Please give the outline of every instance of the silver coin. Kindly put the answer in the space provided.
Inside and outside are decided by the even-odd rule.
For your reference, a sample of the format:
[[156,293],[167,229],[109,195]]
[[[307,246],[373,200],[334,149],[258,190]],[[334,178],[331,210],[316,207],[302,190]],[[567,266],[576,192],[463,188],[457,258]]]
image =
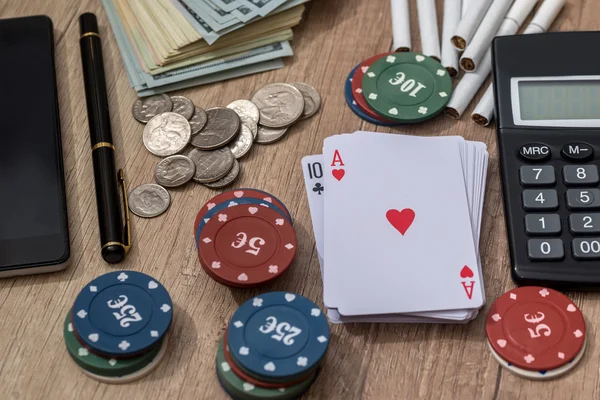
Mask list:
[[180,186],[190,181],[194,176],[196,167],[193,161],[187,157],[182,155],[174,155],[161,160],[155,169],[155,174],[154,174],[156,182],[164,187],[175,187]]
[[147,149],[152,153],[158,156],[169,156],[175,154],[184,149],[189,142],[191,137],[191,130],[189,122],[184,117],[179,114],[171,112],[167,112],[158,115],[151,119],[144,128],[143,135],[143,142]]
[[241,123],[239,117],[235,111],[224,107],[217,107],[206,110],[208,121],[203,129],[191,139],[191,144],[196,147],[203,150],[208,150],[218,148],[223,146],[230,142],[236,135],[239,131]]
[[240,132],[234,141],[229,144],[229,148],[230,148],[235,158],[238,159],[244,156],[249,151],[252,146],[254,139],[253,133],[251,131],[245,124],[242,124]]
[[203,185],[210,188],[215,189],[223,188],[231,184],[235,180],[236,180],[239,175],[240,171],[240,165],[238,161],[234,159],[234,164],[231,170],[226,176],[222,178],[217,181],[209,183],[204,183]]
[[219,149],[210,151],[205,151],[195,148],[191,148],[186,155],[196,164],[196,171],[193,180],[199,183],[208,183],[217,181],[227,175],[234,165],[235,158],[229,147],[224,147]]
[[192,101],[188,98],[184,96],[170,96],[173,104],[172,112],[180,114],[188,120],[191,118],[195,111],[195,107]]
[[245,125],[249,128],[252,133],[253,137],[255,140],[258,134],[258,126],[253,120],[249,119],[247,121],[243,122],[243,125]]
[[141,217],[150,218],[160,215],[168,209],[171,201],[170,196],[167,190],[161,186],[156,184],[143,184],[134,189],[128,196],[129,203],[129,207],[132,213]]
[[206,113],[203,109],[199,107],[195,107],[194,113],[189,120],[192,135],[196,134],[202,130],[206,124],[208,118]]
[[260,111],[260,124],[267,127],[276,128],[280,128],[288,126],[294,123],[302,116],[304,108],[304,99],[302,94],[298,89],[291,85],[282,83],[275,83],[267,85],[258,91],[252,98],[252,102],[256,104]]
[[132,113],[135,119],[143,123],[147,123],[154,117],[162,113],[171,111],[173,104],[170,97],[165,94],[161,94],[139,99],[133,104]]
[[278,128],[276,129],[267,127],[260,125],[258,127],[258,133],[257,137],[255,141],[261,144],[269,144],[277,141],[281,139],[288,131],[290,127]]
[[297,88],[302,94],[304,98],[305,105],[303,113],[300,119],[305,119],[311,117],[316,114],[320,107],[321,103],[321,99],[319,93],[311,86],[305,83],[298,82],[290,84]]
[[259,123],[260,113],[258,107],[252,102],[248,100],[236,100],[228,105],[227,107],[235,111],[239,115],[243,123],[245,117],[252,119],[257,124]]

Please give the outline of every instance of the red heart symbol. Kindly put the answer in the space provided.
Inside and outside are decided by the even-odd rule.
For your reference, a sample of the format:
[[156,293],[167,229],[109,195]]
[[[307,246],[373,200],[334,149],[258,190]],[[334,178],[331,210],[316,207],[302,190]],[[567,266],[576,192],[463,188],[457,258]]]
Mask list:
[[400,211],[395,209],[391,209],[387,211],[386,216],[387,219],[394,228],[398,230],[403,236],[412,224],[415,218],[415,213],[411,208],[407,208]]
[[474,277],[474,273],[473,272],[469,267],[465,265],[461,270],[460,273],[460,277],[464,279],[468,278],[472,278]]
[[343,169],[336,169],[332,170],[332,174],[339,182],[343,178],[345,174],[345,170]]

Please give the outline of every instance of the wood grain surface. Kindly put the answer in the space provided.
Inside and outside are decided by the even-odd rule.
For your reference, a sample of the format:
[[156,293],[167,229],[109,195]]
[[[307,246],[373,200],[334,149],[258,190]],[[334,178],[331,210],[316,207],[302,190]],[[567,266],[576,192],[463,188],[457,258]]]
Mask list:
[[[483,318],[494,299],[514,286],[510,279],[495,130],[477,126],[468,120],[474,102],[460,122],[441,116],[428,122],[391,131],[360,121],[345,104],[343,87],[347,73],[361,60],[391,48],[390,4],[388,0],[312,0],[301,26],[295,29],[294,57],[286,61],[285,69],[177,92],[205,108],[245,98],[267,83],[304,81],[316,87],[323,97],[322,109],[315,117],[298,123],[284,140],[270,146],[256,146],[242,162],[243,173],[236,186],[257,188],[273,193],[285,203],[294,217],[299,241],[298,258],[283,278],[258,290],[232,290],[211,280],[200,268],[191,228],[198,209],[217,192],[194,184],[172,191],[172,205],[167,213],[156,219],[133,218],[133,248],[126,261],[118,267],[142,271],[159,279],[169,289],[175,304],[175,318],[166,359],[156,371],[141,381],[121,386],[101,384],[83,375],[67,354],[62,335],[62,322],[80,289],[91,279],[115,269],[101,260],[87,117],[80,57],[78,16],[85,11],[97,14],[101,27],[111,114],[119,165],[125,168],[130,188],[153,180],[153,170],[159,159],[143,148],[142,127],[130,114],[136,95],[130,86],[103,8],[98,0],[0,0],[0,18],[40,14],[50,15],[55,25],[56,56],[72,250],[72,265],[65,272],[0,280],[0,399],[226,399],[215,377],[215,358],[217,343],[231,315],[242,302],[263,291],[282,290],[300,293],[322,304],[322,285],[300,163],[302,156],[320,153],[324,138],[334,134],[364,130],[405,133],[426,136],[455,135],[486,142],[491,156],[481,239],[481,251],[488,304],[476,320],[463,326],[445,325],[357,324],[332,326],[332,338],[323,373],[304,398],[313,399],[600,399],[600,362],[595,324],[600,318],[598,293],[570,293],[588,319],[588,350],[582,362],[571,374],[559,380],[542,383],[524,380],[503,370],[487,352]],[[552,31],[595,30],[600,26],[600,3],[595,0],[568,0],[568,5],[553,26]],[[413,48],[420,49],[416,6],[411,0]],[[438,21],[442,22],[442,0],[438,0]],[[597,43],[590,43],[590,51],[595,51]]]

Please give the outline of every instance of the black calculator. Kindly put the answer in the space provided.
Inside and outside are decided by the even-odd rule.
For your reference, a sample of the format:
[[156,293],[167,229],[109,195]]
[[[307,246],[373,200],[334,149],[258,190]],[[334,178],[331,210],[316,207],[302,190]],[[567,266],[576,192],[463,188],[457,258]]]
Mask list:
[[564,289],[600,289],[600,179],[599,175],[600,155],[600,54],[592,50],[600,40],[600,32],[570,32],[497,37],[492,45],[496,120],[503,191],[513,279],[518,285],[540,285]]

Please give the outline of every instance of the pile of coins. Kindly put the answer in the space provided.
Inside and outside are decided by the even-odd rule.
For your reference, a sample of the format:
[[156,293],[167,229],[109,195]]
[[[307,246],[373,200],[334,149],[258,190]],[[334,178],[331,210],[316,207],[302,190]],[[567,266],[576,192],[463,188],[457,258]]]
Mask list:
[[181,186],[192,180],[211,189],[225,188],[237,179],[241,169],[238,160],[247,154],[254,143],[263,144],[273,143],[284,137],[296,121],[313,116],[320,109],[321,97],[314,88],[304,83],[273,83],[265,86],[256,92],[251,100],[237,100],[224,107],[215,107],[205,110],[194,105],[191,100],[183,96],[157,95],[137,100],[133,106],[132,112],[135,119],[144,124],[143,137],[144,146],[153,154],[165,158],[159,162],[154,171],[155,184],[145,184],[138,187],[129,194],[129,205],[132,212],[141,217],[155,217],[166,211],[170,204],[170,196],[166,189]]

